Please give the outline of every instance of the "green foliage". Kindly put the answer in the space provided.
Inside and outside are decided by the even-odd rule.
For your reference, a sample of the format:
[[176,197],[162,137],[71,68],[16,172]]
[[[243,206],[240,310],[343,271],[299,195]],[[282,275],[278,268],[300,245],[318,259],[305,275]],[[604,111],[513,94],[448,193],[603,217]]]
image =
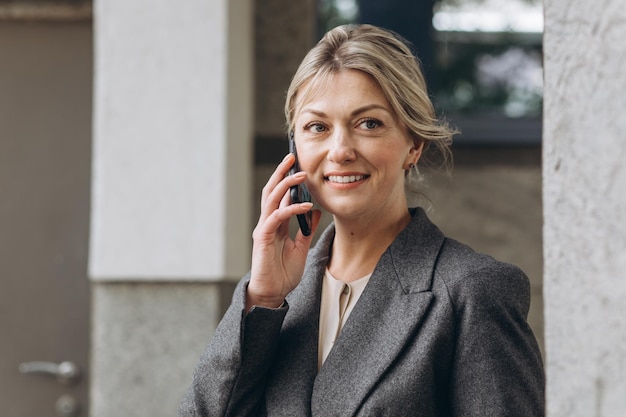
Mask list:
[[437,81],[434,92],[436,102],[446,113],[475,114],[496,114],[501,113],[508,117],[540,117],[542,109],[541,69],[541,45],[519,45],[511,41],[497,43],[488,43],[470,42],[459,44],[440,45],[438,49],[439,55],[436,65],[437,71]]

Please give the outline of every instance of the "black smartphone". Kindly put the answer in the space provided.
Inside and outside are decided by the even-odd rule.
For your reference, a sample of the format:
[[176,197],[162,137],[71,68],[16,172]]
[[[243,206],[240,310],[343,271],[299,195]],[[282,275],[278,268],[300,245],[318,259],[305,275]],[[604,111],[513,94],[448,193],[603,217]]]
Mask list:
[[[311,202],[311,196],[304,183],[290,187],[290,195],[292,204],[296,203]],[[297,218],[302,234],[308,237],[311,233],[312,213],[313,212],[309,211],[304,214],[298,214]],[[294,154],[295,158],[295,162],[289,172],[289,175],[293,175],[300,171],[293,130],[289,134],[289,152]]]

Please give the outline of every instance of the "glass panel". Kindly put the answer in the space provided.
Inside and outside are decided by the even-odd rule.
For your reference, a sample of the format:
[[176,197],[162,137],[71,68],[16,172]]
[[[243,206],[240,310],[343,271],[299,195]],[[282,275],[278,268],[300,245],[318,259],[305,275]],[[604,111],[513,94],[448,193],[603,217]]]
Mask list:
[[543,21],[541,3],[535,2],[504,0],[464,1],[447,0],[436,3],[433,20],[436,48],[436,65],[438,77],[436,96],[441,106],[449,112],[467,114],[494,113],[513,118],[524,117],[537,117],[541,116],[542,96],[542,67],[541,46]]

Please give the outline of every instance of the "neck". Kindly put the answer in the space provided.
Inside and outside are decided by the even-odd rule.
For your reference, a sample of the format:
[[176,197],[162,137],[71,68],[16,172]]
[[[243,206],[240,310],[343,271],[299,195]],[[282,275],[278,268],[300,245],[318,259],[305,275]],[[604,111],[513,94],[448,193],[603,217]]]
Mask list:
[[333,243],[330,262],[328,268],[333,276],[345,282],[352,282],[372,272],[381,256],[396,237],[408,224],[412,220],[407,208],[398,212],[397,210],[393,216],[388,213],[374,218],[368,221],[362,218],[351,220],[342,219],[335,217],[335,237]]

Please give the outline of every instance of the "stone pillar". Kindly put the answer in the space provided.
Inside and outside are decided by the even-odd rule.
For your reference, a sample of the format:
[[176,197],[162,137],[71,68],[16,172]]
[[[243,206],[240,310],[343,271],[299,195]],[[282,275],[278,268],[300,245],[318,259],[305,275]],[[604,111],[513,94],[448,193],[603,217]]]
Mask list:
[[544,0],[545,8],[544,52],[545,56],[544,147],[544,240],[545,272],[544,279],[547,370],[547,408],[549,417],[622,416],[626,407],[626,143],[624,139],[626,129],[626,71],[626,10],[621,0],[594,2],[582,0]]
[[223,293],[249,269],[252,156],[252,3],[247,0],[188,0],[181,3],[147,0],[99,0],[94,2],[95,67],[91,233],[89,269],[93,296],[91,380],[91,416],[173,416],[191,378],[193,367],[222,314]]

